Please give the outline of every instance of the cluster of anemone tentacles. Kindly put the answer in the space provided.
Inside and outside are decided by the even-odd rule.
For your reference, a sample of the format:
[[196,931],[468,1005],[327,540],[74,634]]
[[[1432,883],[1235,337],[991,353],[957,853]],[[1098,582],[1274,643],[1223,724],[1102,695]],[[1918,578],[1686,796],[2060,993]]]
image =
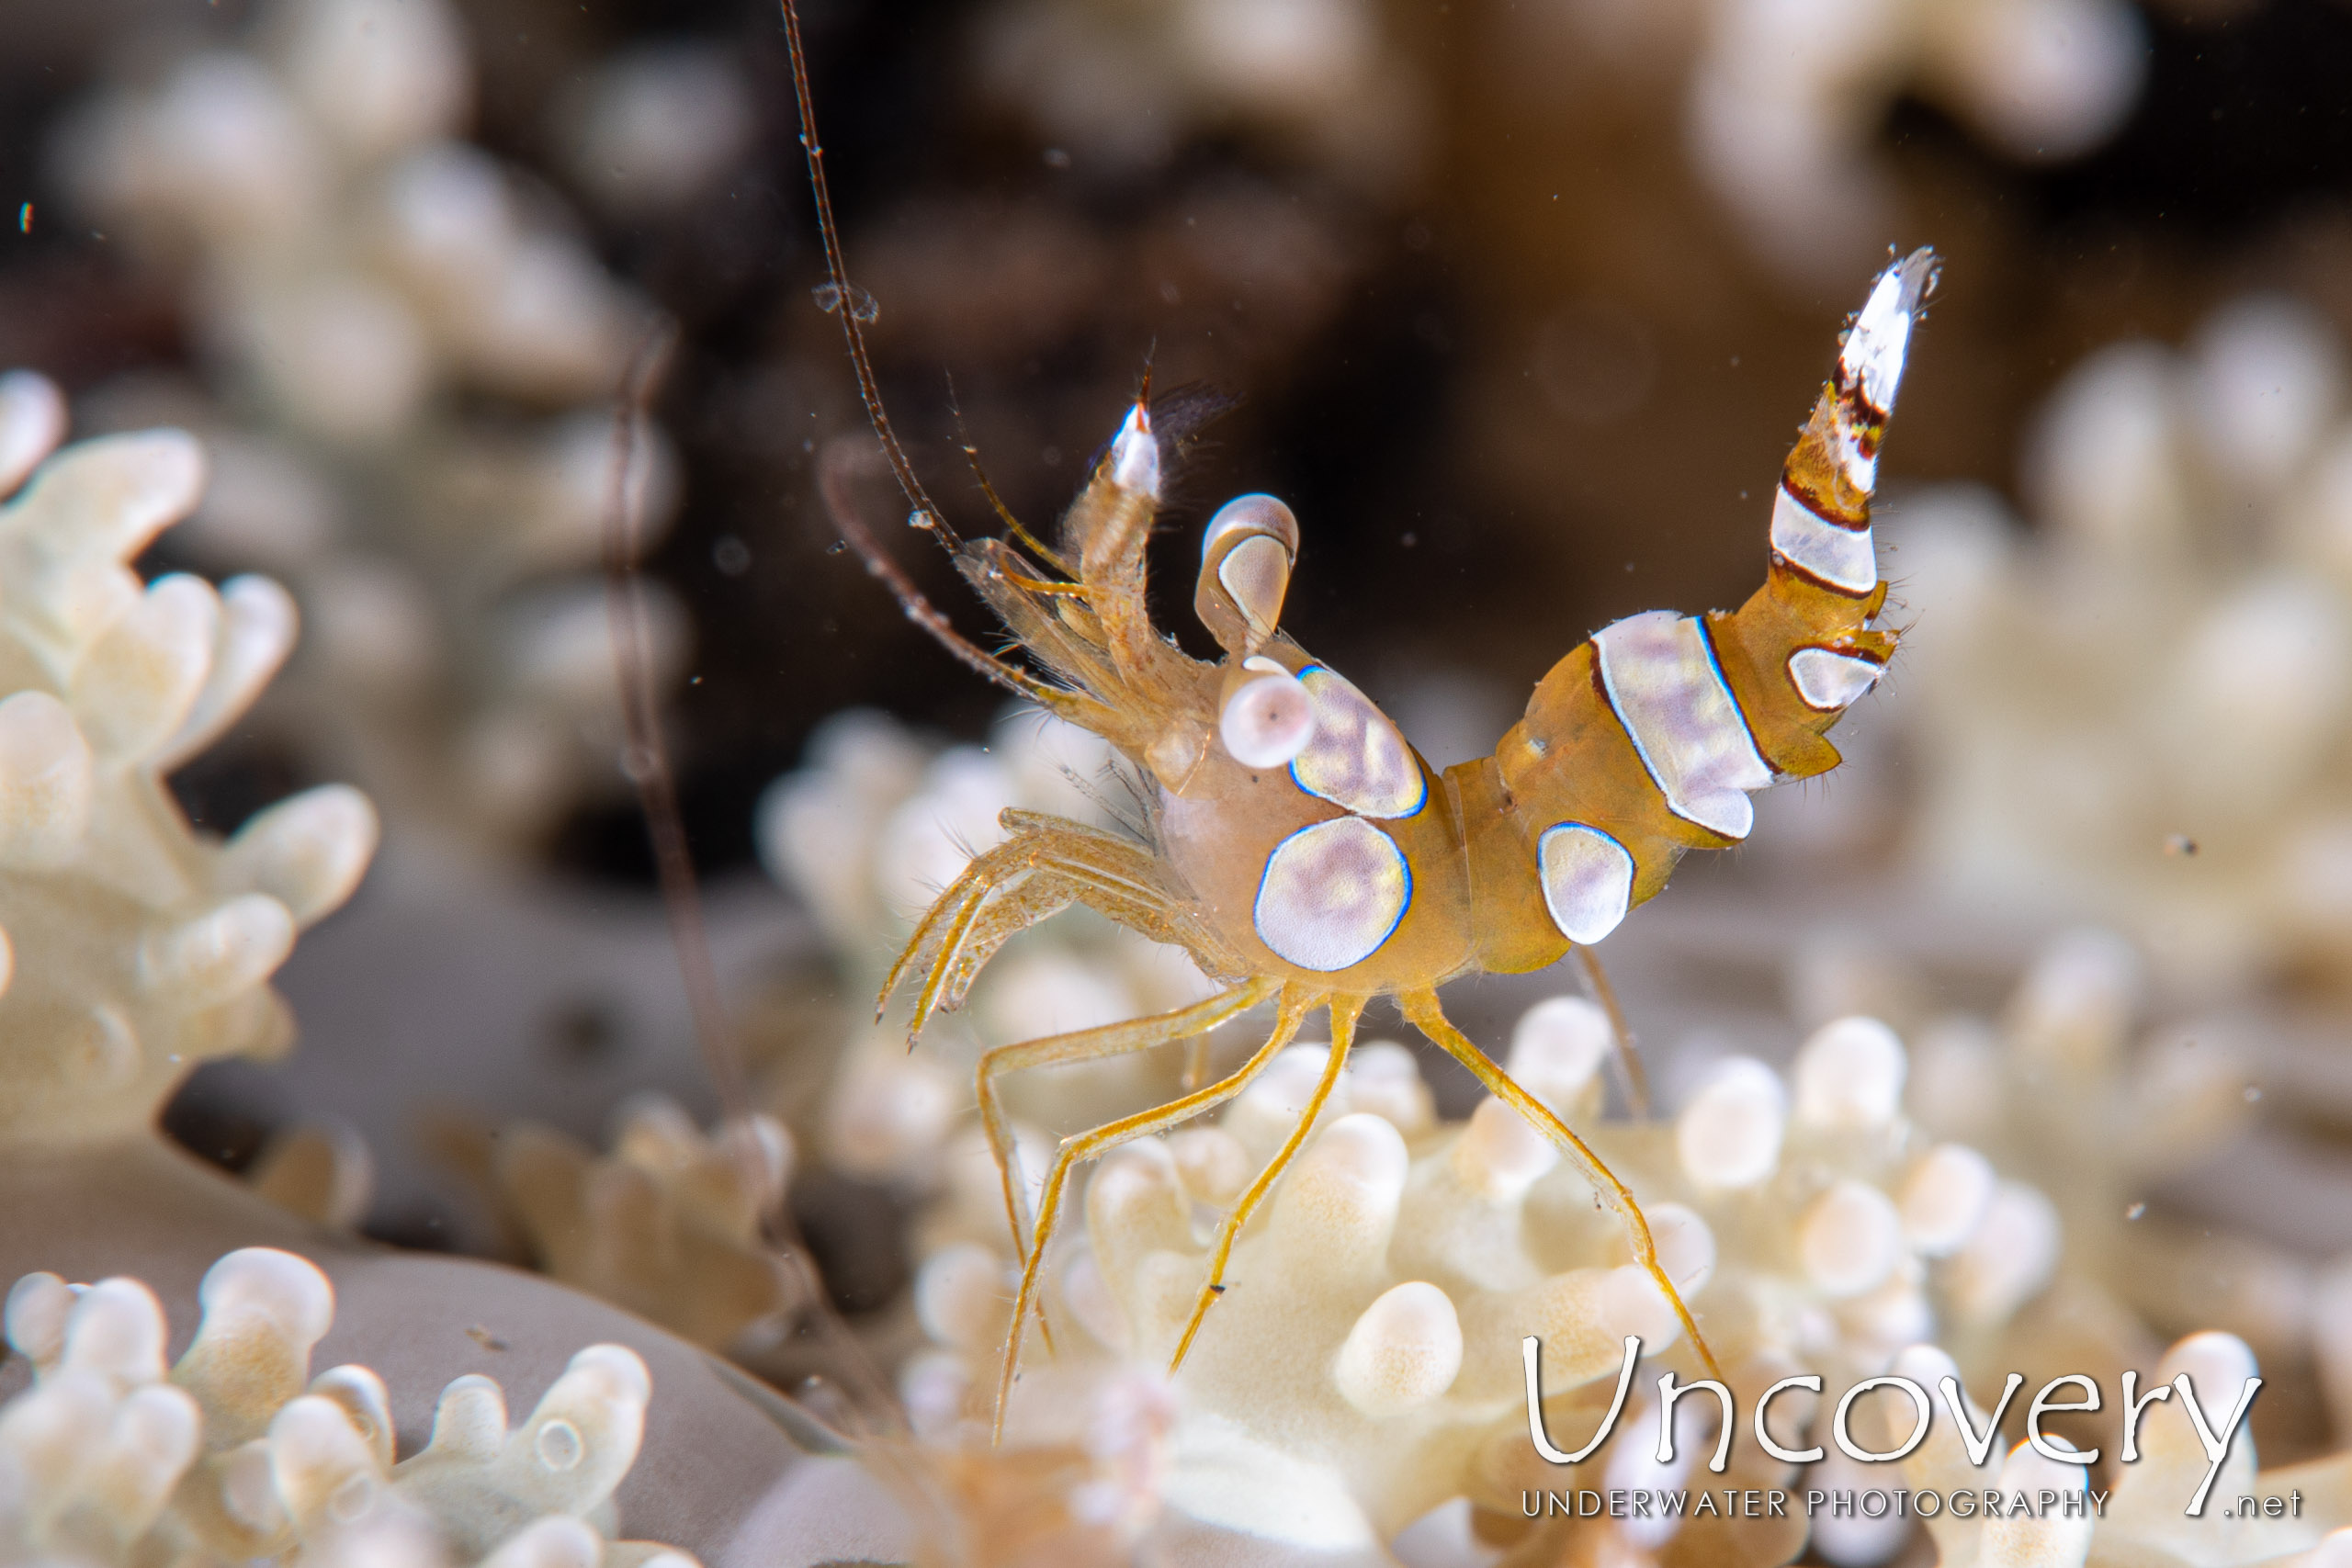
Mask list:
[[356,885],[375,846],[376,818],[367,798],[344,785],[315,788],[254,815],[227,841],[191,829],[164,781],[166,772],[237,722],[292,646],[295,611],[284,591],[262,577],[238,577],[220,588],[180,573],[143,583],[127,563],[198,501],[206,468],[201,448],[182,432],[158,431],[85,442],[50,457],[64,428],[63,400],[46,380],[18,372],[0,378],[0,1060],[8,1081],[0,1139],[34,1144],[80,1141],[136,1129],[193,1064],[216,1055],[277,1054],[291,1043],[291,1020],[268,982],[300,929],[337,907]]
[[[1008,1444],[1067,1456],[1065,1513],[1137,1540],[1179,1524],[1299,1551],[1407,1553],[1417,1562],[1510,1543],[1532,1562],[1585,1551],[1777,1563],[1807,1544],[1806,1526],[1707,1518],[1679,1529],[1520,1519],[1520,1495],[1569,1483],[1534,1455],[1523,1406],[1522,1336],[1540,1338],[1545,1419],[1558,1435],[1590,1433],[1610,1402],[1629,1334],[1645,1355],[1621,1439],[1593,1462],[1611,1486],[1868,1487],[1900,1483],[1834,1450],[1804,1474],[1742,1438],[1726,1475],[1702,1473],[1711,1434],[1689,1432],[1670,1466],[1645,1457],[1657,1375],[1703,1376],[1665,1303],[1596,1202],[1592,1185],[1497,1100],[1440,1122],[1409,1052],[1375,1041],[1362,1044],[1312,1141],[1235,1252],[1207,1325],[1172,1381],[1165,1373],[1203,1277],[1213,1221],[1283,1136],[1318,1076],[1322,1047],[1297,1046],[1213,1124],[1129,1145],[1103,1160],[1087,1190],[1085,1235],[1062,1238],[1047,1260],[1050,1345],[1032,1328],[1007,1416]],[[1815,1031],[1785,1075],[1748,1057],[1717,1060],[1664,1124],[1599,1121],[1608,1024],[1589,1002],[1557,998],[1532,1009],[1514,1032],[1509,1069],[1577,1127],[1643,1200],[1667,1266],[1698,1314],[1743,1413],[1779,1379],[1818,1372],[1824,1387],[1775,1402],[1784,1446],[1817,1441],[1846,1389],[1928,1360],[1981,1395],[2016,1367],[2047,1376],[2155,1367],[2161,1332],[2239,1327],[2291,1359],[2352,1337],[2293,1269],[2205,1243],[2130,1204],[2141,1184],[2223,1150],[2245,1127],[2242,1067],[2223,1050],[2186,1064],[2162,1033],[2143,1054],[2125,1048],[2138,1004],[2128,948],[2084,932],[2052,943],[1998,1024],[1947,1018],[1912,1052],[1883,1023],[1849,1016]],[[951,1454],[986,1444],[1015,1262],[986,1149],[968,1139],[946,1158],[944,1194],[917,1229],[916,1313],[932,1345],[904,1365],[901,1389],[922,1440]],[[1948,1562],[2082,1561],[2083,1530],[1946,1519],[1933,1532]],[[2160,1562],[2177,1530],[2146,1480],[2133,1480],[2100,1527],[2117,1562]],[[1888,1561],[1906,1546],[1912,1520],[1821,1517],[1812,1548],[1849,1568]],[[2346,1517],[2331,1500],[2297,1529],[2188,1534],[2197,1560],[2245,1562],[2254,1541],[2308,1547]],[[2244,1338],[2209,1332],[2173,1352],[2200,1369],[2254,1362]],[[2037,1099],[2112,1135],[2046,1137],[2013,1101]],[[2293,1478],[2316,1498],[2343,1491],[2328,1462]],[[2242,1283],[2199,1304],[2182,1280]],[[1024,1128],[1024,1165],[1042,1169],[1043,1139]],[[1973,1483],[1999,1484],[1998,1450]],[[2313,1337],[2279,1337],[2287,1317]]]
[[557,1280],[644,1316],[685,1338],[712,1348],[770,1344],[783,1334],[786,1312],[799,1303],[795,1280],[763,1238],[762,1219],[781,1201],[793,1156],[791,1135],[774,1118],[759,1113],[705,1134],[677,1104],[645,1096],[623,1107],[610,1153],[600,1155],[558,1130],[527,1122],[506,1126],[481,1150],[480,1174],[533,1264]]
[[[311,644],[265,710],[272,736],[318,767],[360,779],[406,829],[513,854],[583,793],[621,788],[613,658],[597,564],[616,488],[611,403],[651,318],[643,303],[606,275],[549,194],[462,139],[475,85],[461,19],[444,0],[272,0],[236,41],[181,52],[149,82],[101,91],[62,125],[52,145],[61,185],[180,301],[201,349],[196,379],[143,371],[98,386],[87,399],[91,415],[109,427],[167,422],[198,431],[217,453],[218,479],[181,547],[208,568],[281,574],[317,624]],[[667,522],[676,486],[665,446],[651,435],[636,464],[637,498],[649,533]],[[684,651],[684,614],[666,594],[649,589],[656,681],[665,682]]]
[[1847,276],[1900,227],[1901,181],[1879,147],[1889,107],[1904,96],[1931,103],[1987,152],[2022,163],[2051,163],[2091,153],[2124,128],[2147,78],[2145,24],[2129,0],[1690,0],[1663,6],[1629,0],[1567,0],[1547,15],[1520,23],[1534,59],[1577,51],[1572,65],[1601,64],[1617,81],[1649,88],[1679,84],[1684,153],[1691,174],[1731,212],[1749,252],[1785,282],[1807,288]]
[[2303,302],[2276,295],[2242,297],[2215,310],[2184,346],[2133,340],[2103,346],[2071,370],[2036,419],[2020,479],[2036,526],[2029,535],[1989,493],[1947,489],[1916,498],[1899,525],[1911,611],[1919,617],[1903,717],[1923,793],[1909,828],[1917,867],[1940,895],[2029,921],[2092,918],[2132,932],[2176,978],[2219,996],[2297,967],[2340,980],[2352,953],[2352,795],[2345,786],[2352,734],[2352,383],[2338,336]]
[[[1133,1392],[1134,1378],[1165,1370],[1205,1269],[1204,1221],[1232,1199],[1286,1132],[1320,1069],[1322,1047],[1295,1047],[1214,1124],[1128,1146],[1105,1160],[1088,1187],[1086,1235],[1049,1258],[1052,1349],[1032,1336],[1008,1417],[1009,1441],[1046,1444],[1101,1439],[1103,1399],[1126,1415],[1126,1445],[1150,1442],[1147,1499],[1200,1525],[1323,1551],[1374,1549],[1454,1498],[1500,1515],[1527,1450],[1520,1339],[1540,1337],[1545,1392],[1567,1403],[1613,1383],[1627,1335],[1687,1376],[1697,1368],[1668,1305],[1597,1205],[1592,1185],[1500,1101],[1486,1100],[1465,1122],[1440,1122],[1409,1052],[1376,1041],[1361,1044],[1313,1141],[1234,1254],[1223,1294],[1157,1413]],[[2045,1199],[2000,1178],[1975,1150],[1927,1138],[1902,1114],[1903,1048],[1882,1024],[1850,1018],[1820,1031],[1799,1056],[1792,1089],[1760,1062],[1724,1061],[1671,1125],[1603,1123],[1591,1141],[1642,1198],[1665,1260],[1744,1398],[1799,1367],[1826,1372],[1833,1398],[1945,1321],[2005,1323],[2046,1280],[2056,1252]],[[995,1184],[982,1161],[964,1160],[924,1232],[915,1307],[936,1348],[909,1363],[902,1384],[919,1431],[951,1448],[984,1434],[1012,1259]],[[1521,1020],[1507,1064],[1522,1084],[1577,1125],[1594,1129],[1611,1036],[1604,1015],[1581,998],[1553,998]]]
[[[479,1265],[380,1252],[281,1219],[163,1141],[153,1123],[164,1099],[206,1057],[283,1051],[293,1022],[269,982],[298,931],[349,895],[375,846],[374,809],[355,789],[321,787],[257,813],[227,840],[189,822],[168,784],[168,771],[240,717],[293,642],[294,611],[282,590],[256,577],[215,587],[186,573],[142,582],[130,563],[202,492],[204,451],[177,430],[116,435],[52,450],[64,429],[63,400],[46,381],[22,373],[0,378],[0,1171],[7,1189],[12,1271],[68,1255],[77,1269],[147,1276],[167,1300],[197,1262],[237,1247],[206,1274],[195,1342],[167,1373],[167,1331],[156,1292],[130,1277],[81,1286],[29,1273],[8,1297],[0,1415],[0,1562],[85,1564],[367,1562],[404,1568],[495,1561],[511,1568],[625,1568],[681,1553],[616,1541],[613,1495],[639,1456],[653,1364],[673,1381],[685,1418],[731,1421],[738,1469],[662,1516],[720,1544],[758,1524],[733,1517],[792,1461],[771,1425],[686,1345],[549,1286]],[[395,1432],[393,1402],[375,1372],[350,1365],[311,1379],[308,1359],[334,1316],[325,1268],[370,1283],[348,1313],[377,1365],[414,1365],[417,1348],[490,1303],[593,1325],[566,1343],[620,1337],[579,1352],[525,1425],[510,1434],[500,1389],[480,1376],[449,1384],[431,1434]],[[757,1140],[758,1177],[670,1119],[645,1116],[627,1150],[667,1202],[714,1231],[739,1231],[781,1178],[782,1139]],[[343,1149],[290,1142],[260,1181],[318,1221],[349,1221],[357,1178]],[[249,1242],[273,1241],[314,1253],[319,1263]]]
[[1685,121],[1690,153],[1699,174],[1735,213],[1759,257],[1794,281],[1810,282],[1867,253],[1889,228],[1896,194],[1871,145],[1891,101],[1905,92],[1933,101],[1995,151],[2019,161],[2046,162],[2088,153],[2120,130],[2134,107],[2145,76],[2143,24],[2123,0],[1869,0],[1860,5],[1825,5],[1814,0],[1713,0],[1703,7],[1702,39],[1687,90]]
[[[1533,1453],[1521,1404],[1520,1337],[1541,1337],[1546,1416],[1558,1434],[1590,1431],[1607,1404],[1628,1333],[1652,1358],[1634,1387],[1702,1370],[1581,1176],[1496,1102],[1442,1122],[1408,1050],[1364,1042],[1306,1149],[1236,1250],[1206,1326],[1172,1380],[1167,1363],[1204,1277],[1213,1222],[1288,1131],[1323,1065],[1322,1047],[1297,1046],[1215,1122],[1115,1152],[1093,1174],[1083,1234],[1061,1236],[1045,1268],[1050,1342],[1029,1327],[1000,1452],[987,1446],[1017,1262],[998,1180],[960,1073],[878,1033],[844,1055],[820,1157],[933,1199],[915,1221],[913,1313],[928,1343],[901,1365],[900,1388],[921,1444],[950,1468],[1031,1467],[1030,1518],[1106,1551],[1152,1551],[1200,1531],[1281,1550],[1471,1562],[1501,1542],[1531,1562],[1586,1552],[1776,1563],[1802,1549],[1854,1568],[1915,1551],[1916,1521],[1823,1517],[1807,1529],[1700,1519],[1673,1533],[1516,1519],[1519,1494],[1562,1483]],[[1742,1057],[1702,1066],[1666,1124],[1600,1122],[1608,1027],[1589,1003],[1555,998],[1521,1021],[1509,1066],[1580,1130],[1638,1194],[1745,1411],[1779,1378],[1819,1371],[1825,1387],[1775,1403],[1790,1447],[1817,1439],[1842,1393],[1862,1380],[1932,1360],[1984,1395],[2009,1371],[2153,1374],[2170,1337],[2188,1362],[2321,1363],[2352,1390],[2346,1280],[2145,1200],[2214,1167],[2256,1120],[2245,1023],[2189,1012],[2156,1021],[2143,960],[2121,937],[2079,929],[2047,941],[1997,1011],[1937,1015],[1917,1002],[1933,989],[1854,956],[1797,991],[1894,1001],[1908,1036],[1850,1012],[1815,1032],[1786,1073]],[[928,886],[947,881],[1035,762],[1006,743],[933,762],[883,720],[845,720],[770,800],[769,860],[808,896],[846,955],[887,953]],[[1142,1083],[1048,1073],[1013,1107],[1024,1179],[1035,1182],[1057,1129],[1132,1109]],[[2088,1549],[2080,1529],[1945,1519],[1932,1533],[1950,1561],[2023,1561]],[[1728,1483],[1863,1489],[1890,1478],[1834,1450],[1803,1476],[1743,1442]],[[2135,1483],[2098,1529],[2117,1562],[2159,1562],[2171,1528]],[[1665,1470],[1622,1442],[1600,1461],[1616,1486],[1702,1484],[1702,1433]],[[2278,1531],[2197,1532],[2185,1539],[2192,1559],[2238,1562]],[[1056,1027],[1052,977],[1007,1038]],[[2327,1441],[2307,1410],[2280,1437],[2291,1454]],[[1997,1452],[1976,1481],[1998,1484]],[[1625,1427],[1645,1429],[1644,1393]]]
[[[641,1316],[701,1347],[753,1355],[778,1343],[806,1293],[791,1268],[763,1236],[763,1224],[783,1201],[793,1156],[792,1136],[775,1118],[758,1112],[704,1132],[674,1100],[649,1093],[626,1101],[616,1113],[611,1148],[601,1153],[560,1130],[526,1120],[494,1128],[450,1111],[433,1117],[426,1131],[443,1163],[470,1187],[484,1208],[494,1252]],[[331,1230],[356,1231],[372,1198],[372,1161],[365,1140],[340,1122],[299,1122],[273,1133],[243,1175],[250,1187],[278,1207]]]
[[222,1257],[203,1279],[202,1320],[186,1354],[166,1370],[164,1314],[149,1289],[129,1277],[76,1286],[41,1272],[21,1278],[6,1298],[6,1343],[33,1366],[32,1385],[0,1407],[0,1561],[101,1568],[148,1562],[366,1562],[404,1568],[485,1563],[505,1568],[690,1568],[692,1559],[657,1543],[612,1540],[611,1492],[637,1457],[650,1386],[643,1361],[625,1347],[597,1344],[580,1352],[526,1419],[512,1430],[499,1385],[478,1374],[457,1379],[443,1392],[427,1445],[398,1461],[386,1385],[367,1366],[343,1365],[311,1377],[311,1353],[334,1319],[333,1288],[314,1265],[284,1251],[250,1247]]

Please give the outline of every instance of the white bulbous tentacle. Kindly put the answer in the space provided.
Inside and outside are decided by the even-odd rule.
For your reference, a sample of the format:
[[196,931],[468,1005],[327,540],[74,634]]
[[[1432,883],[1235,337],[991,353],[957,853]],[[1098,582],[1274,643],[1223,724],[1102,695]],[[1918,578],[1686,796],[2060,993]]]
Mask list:
[[0,375],[0,498],[13,492],[41,460],[48,457],[62,438],[67,424],[64,399],[55,385],[47,378],[32,372],[18,370]]
[[94,795],[95,757],[73,714],[57,698],[42,691],[20,691],[0,700],[0,865],[46,870],[62,864],[78,853],[90,823]]
[[210,585],[190,575],[175,574],[155,581],[141,598],[84,657],[69,677],[69,703],[101,761],[146,761],[159,752],[169,736],[186,721],[210,671],[221,615],[219,596]]
[[249,575],[230,580],[220,590],[220,618],[209,674],[178,729],[155,752],[152,764],[167,772],[211,744],[249,708],[291,652],[299,628],[299,615],[291,595],[271,579]]
[[379,839],[379,826],[373,806],[363,794],[346,785],[322,785],[283,801],[252,817],[225,847],[215,878],[215,888],[222,893],[263,892],[283,904],[298,926],[308,926],[340,906],[349,897],[367,869]]
[[243,894],[188,921],[151,933],[140,950],[139,975],[143,987],[151,994],[167,995],[187,1007],[214,1006],[266,979],[291,952],[295,926],[287,907],[266,894]]

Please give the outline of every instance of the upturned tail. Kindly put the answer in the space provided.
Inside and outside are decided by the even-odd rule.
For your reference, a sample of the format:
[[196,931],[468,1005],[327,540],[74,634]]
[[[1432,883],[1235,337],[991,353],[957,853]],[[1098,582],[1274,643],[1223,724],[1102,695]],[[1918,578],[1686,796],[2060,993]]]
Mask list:
[[1844,339],[1836,367],[1782,472],[1771,515],[1766,582],[1739,610],[1690,617],[1659,610],[1617,621],[1569,653],[1539,683],[1522,720],[1505,736],[1494,757],[1449,770],[1469,842],[1482,966],[1510,970],[1536,967],[1608,934],[1632,907],[1657,893],[1685,850],[1729,847],[1746,839],[1754,822],[1750,794],[1780,781],[1824,773],[1840,760],[1825,733],[1883,674],[1897,634],[1873,624],[1885,602],[1869,517],[1879,451],[1901,380],[1912,329],[1937,278],[1935,257],[1923,248],[1881,274]]

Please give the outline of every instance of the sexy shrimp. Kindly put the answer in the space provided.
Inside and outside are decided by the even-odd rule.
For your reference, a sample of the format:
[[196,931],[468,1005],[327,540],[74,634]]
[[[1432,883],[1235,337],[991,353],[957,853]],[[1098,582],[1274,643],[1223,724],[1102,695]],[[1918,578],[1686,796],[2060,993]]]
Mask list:
[[[963,1000],[978,972],[1012,935],[1076,903],[1188,954],[1221,988],[1206,1000],[1154,1017],[995,1048],[979,1059],[977,1090],[1023,1269],[997,1399],[1000,1433],[1046,1247],[1077,1165],[1211,1110],[1240,1093],[1322,1009],[1332,1043],[1315,1090],[1285,1141],[1222,1218],[1201,1291],[1170,1366],[1180,1365],[1214,1303],[1234,1241],[1304,1142],[1344,1068],[1361,1013],[1381,997],[1581,1165],[1712,1371],[1713,1360],[1631,1193],[1571,1129],[1445,1020],[1438,989],[1465,974],[1534,971],[1604,937],[1663,884],[1684,851],[1736,845],[1751,830],[1751,792],[1837,765],[1826,731],[1877,681],[1894,649],[1868,514],[1880,445],[1936,265],[1923,248],[1876,278],[1774,493],[1765,583],[1739,610],[1690,616],[1656,610],[1607,626],[1552,668],[1493,755],[1435,772],[1363,692],[1283,632],[1280,617],[1303,537],[1289,507],[1268,494],[1229,501],[1205,528],[1193,607],[1224,654],[1214,663],[1190,658],[1152,625],[1146,607],[1146,554],[1173,446],[1138,397],[1048,546],[1004,517],[1015,538],[959,541],[912,471],[880,405],[832,224],[795,17],[786,10],[834,301],[875,425],[920,525],[936,536],[1038,670],[1011,664],[962,637],[875,544],[851,501],[846,463],[827,463],[826,495],[841,531],[917,623],[978,671],[1110,742],[1141,777],[1148,817],[1134,838],[1024,810],[1003,813],[1008,840],[975,857],[919,922],[879,999],[912,989],[910,1036]],[[1235,1072],[1159,1106],[1063,1140],[1030,1216],[1000,1085],[1007,1074],[1182,1043],[1270,1002],[1275,1017],[1265,1041]]]

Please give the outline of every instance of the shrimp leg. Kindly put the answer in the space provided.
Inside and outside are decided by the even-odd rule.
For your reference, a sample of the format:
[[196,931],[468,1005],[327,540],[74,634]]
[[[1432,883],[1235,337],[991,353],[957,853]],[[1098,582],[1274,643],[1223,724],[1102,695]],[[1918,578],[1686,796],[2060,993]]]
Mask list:
[[1364,999],[1332,998],[1329,1007],[1333,1037],[1326,1064],[1316,1087],[1287,1138],[1222,1222],[1212,1251],[1209,1274],[1171,1360],[1170,1375],[1181,1367],[1212,1305],[1222,1293],[1224,1270],[1236,1238],[1302,1146],[1336,1087],[1352,1044]]
[[1572,1129],[1496,1064],[1444,1017],[1434,990],[1402,993],[1398,999],[1406,1019],[1472,1072],[1490,1093],[1510,1106],[1540,1132],[1579,1163],[1586,1174],[1623,1219],[1636,1262],[1648,1273],[1672,1308],[1712,1377],[1723,1382],[1724,1377],[1680,1292],[1660,1261],[1648,1223],[1632,1191]]
[[1121,1119],[1063,1141],[1041,1193],[1035,1243],[1025,1262],[1001,1373],[994,1432],[1000,1441],[1029,1310],[1037,1299],[1042,1259],[1074,1167],[1126,1143],[1160,1132],[1231,1099],[1249,1086],[1293,1040],[1305,1018],[1326,998],[1284,988],[1270,1038],[1238,1069],[1222,1080],[1149,1111]]

